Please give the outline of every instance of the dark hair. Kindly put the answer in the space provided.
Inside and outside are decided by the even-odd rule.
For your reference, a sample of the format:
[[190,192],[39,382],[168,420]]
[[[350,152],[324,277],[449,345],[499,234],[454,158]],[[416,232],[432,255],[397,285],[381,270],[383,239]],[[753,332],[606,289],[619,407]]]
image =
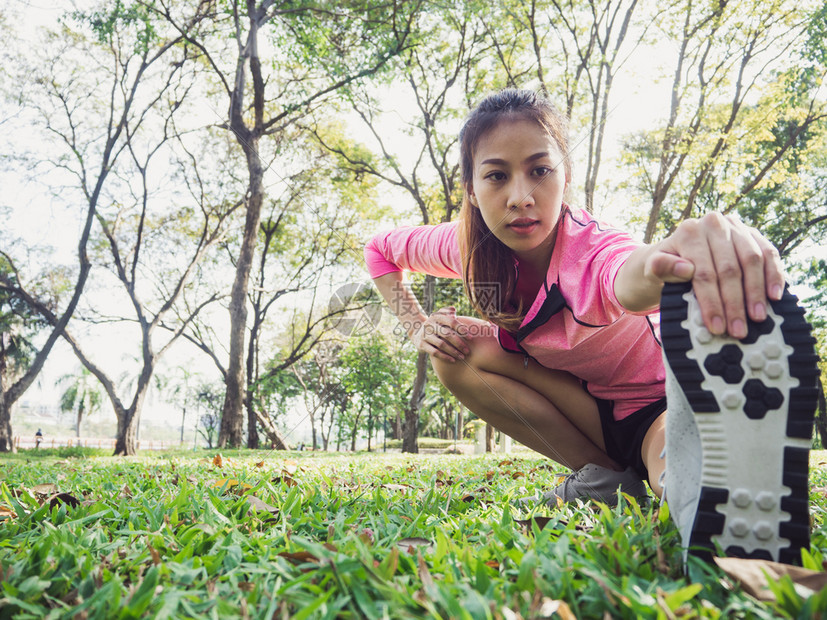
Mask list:
[[465,193],[460,213],[460,245],[463,257],[463,280],[472,305],[482,317],[507,330],[517,330],[525,314],[521,304],[514,306],[512,298],[516,284],[513,252],[493,235],[485,223],[479,210],[470,204],[469,193],[473,177],[473,155],[479,140],[502,121],[517,120],[530,120],[536,122],[539,128],[555,140],[563,157],[566,179],[571,179],[568,143],[568,123],[564,115],[543,95],[532,90],[506,89],[484,98],[466,119],[459,136],[461,159],[461,179]]

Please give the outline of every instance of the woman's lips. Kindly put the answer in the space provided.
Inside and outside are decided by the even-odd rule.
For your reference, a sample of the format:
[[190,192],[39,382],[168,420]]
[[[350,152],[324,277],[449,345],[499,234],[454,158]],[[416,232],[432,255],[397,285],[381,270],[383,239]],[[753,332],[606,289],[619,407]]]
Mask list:
[[539,225],[539,221],[529,218],[517,218],[509,223],[507,227],[517,234],[527,234],[531,232]]

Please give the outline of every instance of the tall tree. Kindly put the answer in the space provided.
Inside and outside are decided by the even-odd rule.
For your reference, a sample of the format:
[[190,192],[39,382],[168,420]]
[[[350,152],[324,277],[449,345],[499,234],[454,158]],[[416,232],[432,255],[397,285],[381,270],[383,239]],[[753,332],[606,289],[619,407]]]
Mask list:
[[[324,122],[318,121],[312,130],[320,142],[339,157],[342,165],[359,174],[372,175],[407,195],[415,209],[415,220],[423,224],[452,221],[460,206],[461,189],[458,185],[458,154],[456,150],[458,121],[486,90],[502,86],[506,83],[502,76],[491,75],[493,46],[476,14],[482,7],[472,2],[428,3],[426,11],[416,25],[418,45],[402,53],[395,61],[396,75],[404,76],[404,84],[391,84],[396,93],[405,92],[413,108],[410,118],[405,118],[407,139],[394,141],[393,134],[382,129],[387,126],[388,113],[399,113],[384,109],[381,100],[382,89],[350,87],[343,94],[343,100],[362,122],[370,136],[365,148],[357,148],[329,132]],[[427,381],[429,365],[427,354],[417,355],[416,374],[403,421],[403,452],[416,452],[420,413]],[[434,310],[435,279],[427,275],[419,298],[426,314]]]
[[660,25],[678,43],[672,60],[671,96],[667,118],[654,129],[629,137],[625,146],[631,177],[630,183],[649,203],[644,239],[648,242],[672,231],[682,220],[714,209],[727,213],[741,208],[756,211],[746,203],[763,200],[759,194],[777,184],[788,167],[825,122],[827,110],[817,85],[824,73],[824,64],[808,80],[791,59],[801,60],[813,22],[823,18],[823,9],[814,9],[815,4],[778,0],[771,2],[728,3],[723,0],[704,4],[686,0],[673,6]]
[[[565,102],[564,112],[572,121],[575,129],[585,134],[576,147],[580,158],[585,160],[583,184],[585,209],[591,211],[595,204],[595,195],[604,154],[607,129],[613,108],[611,98],[614,83],[621,71],[646,40],[649,32],[657,23],[663,10],[660,5],[641,10],[638,0],[532,0],[528,2],[503,0],[496,9],[482,16],[490,36],[499,50],[508,49],[510,54],[497,54],[501,64],[514,86],[536,86],[553,99]],[[526,66],[533,71],[519,71]]]
[[[235,275],[229,301],[230,324],[229,355],[225,378],[227,386],[218,445],[240,446],[243,442],[244,404],[247,388],[244,367],[249,285],[262,211],[266,195],[265,175],[268,158],[266,141],[322,103],[336,90],[378,71],[407,45],[411,15],[417,11],[419,2],[402,2],[395,0],[379,5],[368,1],[352,0],[339,5],[335,11],[316,3],[269,0],[248,0],[217,4],[212,24],[196,32],[181,27],[180,32],[201,51],[201,61],[207,62],[229,103],[226,124],[244,155],[248,176],[245,199],[246,219],[235,265]],[[177,26],[183,19],[167,6],[163,11],[166,20]],[[230,58],[235,60],[231,66],[224,60]]]
[[[51,188],[65,200],[77,199],[75,204],[82,204],[82,221],[77,244],[78,264],[69,298],[64,302],[37,289],[37,276],[23,273],[9,247],[5,248],[10,274],[0,275],[0,288],[26,302],[50,324],[49,333],[25,373],[6,389],[0,403],[0,451],[10,451],[10,408],[34,382],[58,338],[67,334],[66,329],[81,299],[91,268],[87,247],[99,207],[118,161],[127,156],[127,142],[143,123],[160,98],[147,91],[147,84],[167,69],[172,76],[178,71],[163,66],[163,60],[180,43],[181,37],[158,38],[140,8],[119,3],[115,7],[77,16],[89,25],[94,32],[72,29],[71,20],[65,21],[62,32],[47,33],[40,46],[19,51],[13,62],[20,71],[13,83],[23,108],[17,118],[38,129],[48,146],[22,153],[20,159],[29,163],[39,179],[44,169],[54,171],[56,177],[74,183],[77,194],[68,199],[65,186]],[[94,75],[85,69],[92,60],[98,64]]]
[[100,409],[105,397],[99,382],[85,367],[81,367],[77,373],[64,375],[58,380],[58,384],[70,384],[61,394],[59,404],[60,410],[64,412],[74,412],[76,416],[76,436],[81,438],[81,427],[83,419],[94,413]]

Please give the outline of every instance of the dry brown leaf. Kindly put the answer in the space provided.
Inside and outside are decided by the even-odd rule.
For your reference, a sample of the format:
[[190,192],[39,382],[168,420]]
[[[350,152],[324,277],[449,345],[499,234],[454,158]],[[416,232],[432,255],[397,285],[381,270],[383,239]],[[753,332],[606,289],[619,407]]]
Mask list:
[[255,463],[255,465],[257,468],[261,468],[264,467],[265,463],[265,461],[262,461]]
[[728,575],[739,583],[745,591],[762,601],[774,601],[775,597],[768,586],[768,578],[776,581],[785,575],[788,575],[802,596],[807,597],[827,587],[827,572],[815,571],[794,566],[769,561],[737,558],[726,558],[714,557],[715,563]]
[[420,554],[418,554],[418,571],[420,579],[426,591],[433,591],[435,584],[432,576],[430,573],[424,560]]
[[533,617],[540,618],[550,618],[556,615],[563,620],[578,620],[565,601],[552,599],[545,596],[540,603],[539,608],[534,612]]
[[130,498],[134,495],[133,494],[128,484],[124,484],[124,485],[120,492],[118,496],[120,499]]
[[283,476],[278,476],[273,478],[273,482],[277,484],[283,484],[289,487],[297,486],[298,483],[291,477],[288,474]]
[[265,511],[274,514],[278,512],[278,509],[268,504],[254,495],[246,495],[246,501],[251,505],[253,509],[260,511]]
[[298,463],[293,460],[286,460],[283,465],[283,469],[286,474],[290,476],[294,475],[298,469]]
[[161,564],[161,558],[159,553],[152,545],[147,537],[147,545],[153,564],[157,566]]
[[540,530],[544,529],[549,522],[553,520],[553,519],[549,517],[539,516],[535,516],[530,519],[522,520],[515,520],[515,522],[527,530],[527,532],[531,532],[532,528],[532,522],[536,523]]
[[401,539],[396,543],[400,550],[413,554],[417,548],[424,547],[426,551],[432,550],[433,546],[430,540],[419,537],[409,537]]
[[15,511],[5,506],[0,506],[0,519],[15,518],[17,515]]
[[280,552],[278,555],[285,558],[294,563],[298,564],[310,562],[318,563],[319,559],[314,555],[308,551],[300,551],[298,552]]
[[209,487],[221,490],[222,489],[226,492],[230,492],[240,494],[247,490],[251,489],[252,485],[235,479],[225,478],[220,478],[212,480],[206,482]]
[[46,496],[51,496],[57,493],[57,485],[50,483],[36,485],[30,489],[35,495]]
[[500,564],[499,561],[495,560],[490,560],[483,563],[487,566],[496,569],[498,569]]
[[70,507],[74,508],[80,505],[82,501],[67,493],[58,493],[48,498],[50,509],[53,509],[61,504],[65,504]]

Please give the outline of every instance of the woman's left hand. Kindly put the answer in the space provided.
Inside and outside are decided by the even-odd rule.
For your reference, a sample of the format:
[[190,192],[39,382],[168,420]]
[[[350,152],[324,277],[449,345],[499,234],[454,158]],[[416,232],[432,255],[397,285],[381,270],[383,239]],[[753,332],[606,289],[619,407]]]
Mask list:
[[692,281],[706,327],[714,334],[728,334],[736,339],[747,336],[747,317],[759,322],[766,318],[768,300],[779,300],[783,293],[785,278],[779,254],[775,247],[755,229],[748,226],[735,216],[726,216],[718,212],[708,214],[702,218],[683,221],[672,235],[651,247],[644,265],[644,275],[647,280],[655,279],[664,282]]

